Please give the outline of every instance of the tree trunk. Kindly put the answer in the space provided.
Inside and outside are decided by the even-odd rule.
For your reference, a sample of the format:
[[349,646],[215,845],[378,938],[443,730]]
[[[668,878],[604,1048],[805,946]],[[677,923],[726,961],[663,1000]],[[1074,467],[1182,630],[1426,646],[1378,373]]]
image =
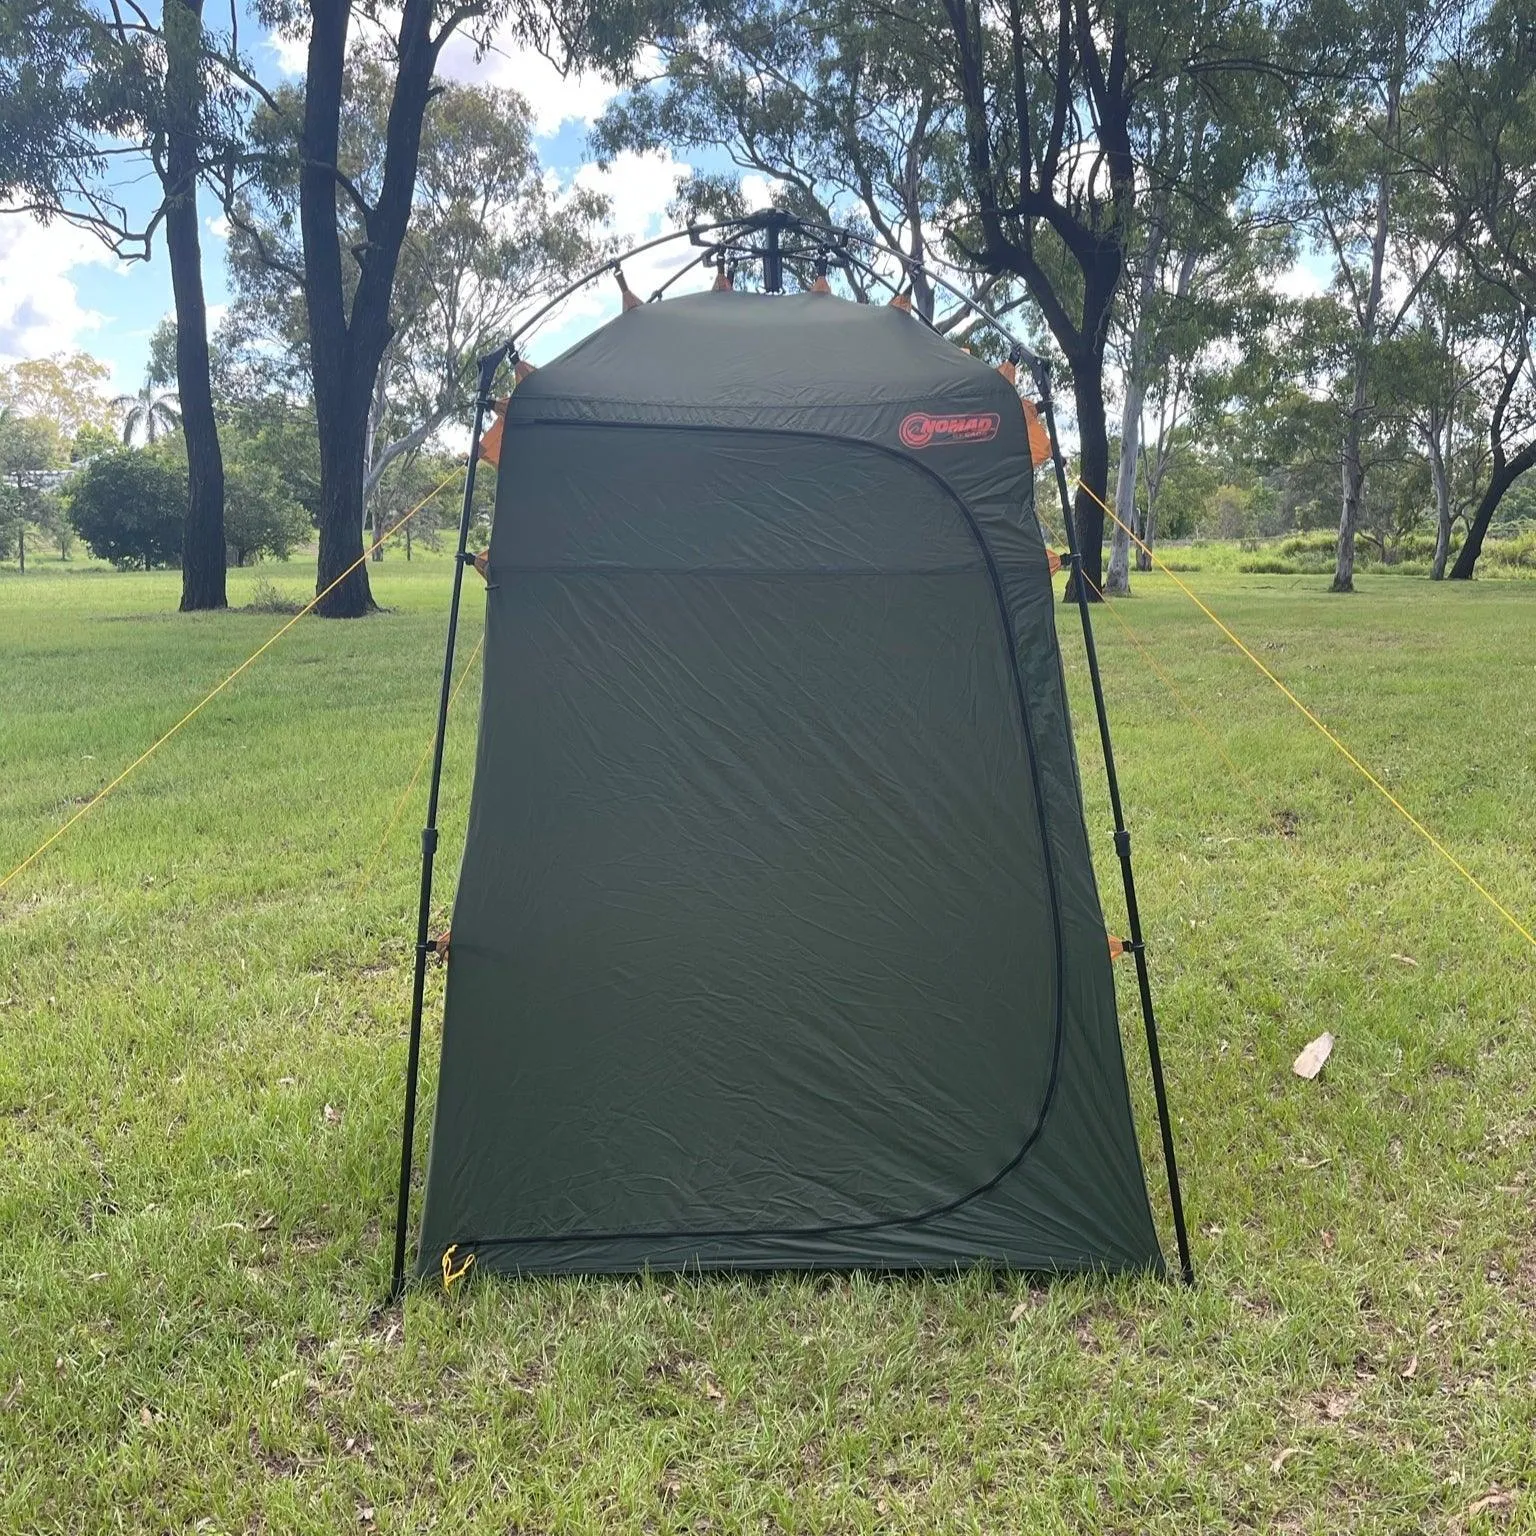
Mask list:
[[[1079,432],[1079,486],[1074,500],[1073,521],[1083,569],[1088,582],[1087,593],[1089,601],[1100,601],[1104,582],[1103,565],[1104,510],[1096,499],[1106,497],[1109,456],[1108,433],[1102,386],[1102,360],[1096,368],[1082,358],[1073,361],[1072,373]],[[1076,602],[1076,590],[1069,580],[1068,599]]]
[[[1342,467],[1342,507],[1337,546],[1336,571],[1330,590],[1335,593],[1352,593],[1360,506],[1365,476],[1359,416],[1352,414],[1346,431],[1341,457]],[[1357,386],[1357,395],[1363,394],[1364,376],[1362,368]]]
[[[1377,340],[1377,321],[1381,300],[1389,230],[1392,182],[1390,173],[1384,164],[1377,177],[1370,274],[1363,308],[1359,312],[1359,341],[1355,358],[1353,391],[1342,456],[1342,501],[1335,576],[1330,590],[1336,593],[1352,593],[1357,529],[1365,477],[1362,441],[1367,404],[1371,351]],[[1387,107],[1383,142],[1396,148],[1402,78],[1406,69],[1404,35],[1399,31],[1396,70],[1387,83]]]
[[311,359],[321,449],[318,592],[326,593],[315,610],[324,617],[358,617],[374,610],[363,547],[364,469],[370,410],[379,370],[394,331],[389,310],[400,250],[409,224],[425,112],[430,99],[439,48],[465,15],[460,11],[433,36],[433,0],[403,0],[395,43],[395,84],[388,118],[382,177],[364,218],[368,238],[360,253],[349,307],[337,216],[340,122],[351,8],[347,0],[311,0],[299,182],[299,201]]
[[1448,472],[1440,438],[1441,428],[1438,412],[1432,412],[1426,436],[1437,514],[1436,541],[1430,576],[1432,580],[1438,581],[1444,578],[1452,529],[1452,511]]
[[1131,375],[1127,378],[1121,430],[1120,453],[1114,507],[1118,520],[1111,534],[1111,553],[1104,591],[1109,595],[1130,595],[1130,531],[1134,524],[1136,513],[1135,497],[1140,444],[1140,431],[1144,386]]
[[[363,545],[363,454],[366,435],[368,394],[333,385],[316,391],[316,411],[320,448],[319,554],[316,591],[325,593],[315,610],[321,617],[344,618],[360,617],[376,610],[368,578]],[[323,373],[318,358],[315,364],[317,384]]]
[[1536,462],[1536,439],[1496,467],[1470,522],[1467,537],[1460,550],[1450,574],[1451,580],[1468,580],[1472,578],[1492,518],[1504,496],[1517,479]]
[[163,13],[167,52],[166,98],[171,125],[166,148],[166,246],[171,273],[176,319],[177,387],[188,461],[189,499],[183,537],[181,612],[227,607],[224,520],[224,474],[213,401],[197,209],[202,0],[168,0]]
[[1151,551],[1155,546],[1156,524],[1157,485],[1149,473],[1145,477],[1146,507],[1140,521],[1140,543],[1137,548],[1135,558],[1137,570],[1144,573],[1153,570]]
[[25,561],[25,519],[19,519],[17,526],[19,574],[24,575],[26,570]]

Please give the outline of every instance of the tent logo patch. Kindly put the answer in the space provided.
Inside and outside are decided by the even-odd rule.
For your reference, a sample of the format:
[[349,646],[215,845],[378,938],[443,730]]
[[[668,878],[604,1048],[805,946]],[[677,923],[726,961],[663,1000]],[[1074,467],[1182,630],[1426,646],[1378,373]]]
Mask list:
[[989,441],[996,436],[1000,426],[1000,415],[992,412],[939,415],[918,411],[909,414],[902,420],[899,430],[900,441],[909,448],[920,449],[954,443]]

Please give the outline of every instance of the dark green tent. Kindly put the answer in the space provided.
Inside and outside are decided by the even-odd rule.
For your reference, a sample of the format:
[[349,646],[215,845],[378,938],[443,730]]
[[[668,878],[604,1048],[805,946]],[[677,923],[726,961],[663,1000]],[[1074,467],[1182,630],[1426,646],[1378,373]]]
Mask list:
[[452,920],[444,1033],[419,1259],[529,1272],[702,1268],[948,1268],[980,1261],[1044,1270],[1162,1268],[1128,1098],[1104,921],[1090,860],[1023,413],[1008,380],[899,309],[725,290],[629,310],[517,387],[505,419],[488,583],[482,712],[468,838]]

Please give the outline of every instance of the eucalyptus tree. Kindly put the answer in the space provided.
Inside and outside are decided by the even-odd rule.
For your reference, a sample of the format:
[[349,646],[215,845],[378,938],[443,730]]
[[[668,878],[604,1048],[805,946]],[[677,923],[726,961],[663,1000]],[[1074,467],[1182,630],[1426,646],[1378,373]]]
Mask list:
[[[225,607],[225,548],[223,532],[223,467],[212,400],[198,207],[198,181],[217,166],[232,167],[239,158],[240,90],[209,63],[216,49],[204,30],[202,0],[165,0],[156,17],[142,7],[85,0],[0,0],[0,196],[12,210],[66,220],[94,231],[124,260],[148,260],[158,236],[165,241],[177,316],[177,390],[188,453],[188,503],[183,542],[181,608],[185,610]],[[145,167],[160,191],[142,214],[133,214],[118,195],[136,165]]]
[[1422,125],[1416,143],[1416,169],[1430,179],[1445,207],[1458,262],[1475,289],[1471,304],[1478,351],[1484,470],[1479,494],[1467,515],[1467,533],[1448,575],[1461,580],[1472,578],[1490,525],[1506,494],[1536,462],[1536,186],[1536,104],[1529,85],[1536,62],[1536,16],[1528,0],[1499,0],[1471,12],[1455,30],[1431,80],[1421,89]]
[[[1246,0],[1205,0],[1179,7],[1138,0],[940,0],[946,35],[941,49],[961,105],[967,212],[954,226],[954,238],[983,268],[1025,282],[1068,366],[1077,420],[1080,485],[1073,514],[1087,578],[1095,590],[1101,586],[1103,529],[1110,447],[1105,395],[1106,352],[1142,208],[1199,201],[1177,134],[1160,132],[1166,120],[1206,121],[1223,144],[1222,163],[1240,166],[1260,156],[1271,114],[1265,87],[1277,78],[1271,24],[1263,5]],[[1188,103],[1169,114],[1169,101]]]
[[[241,74],[274,118],[266,154],[247,178],[231,178],[225,202],[236,216],[254,200],[277,197],[293,185],[299,237],[296,253],[265,248],[261,255],[302,294],[320,454],[319,548],[316,611],[327,617],[359,617],[375,609],[363,557],[364,490],[370,423],[380,370],[395,335],[394,291],[414,207],[424,121],[439,84],[436,77],[441,52],[453,37],[466,33],[482,45],[509,8],[504,0],[406,0],[397,8],[355,0],[258,0],[256,11],[267,27],[308,36],[302,95],[295,101],[264,85],[252,67]],[[359,44],[374,46],[389,71],[388,105],[370,182],[353,177],[343,152],[350,60]],[[255,221],[245,219],[245,232],[254,242],[260,239]]]
[[[934,268],[993,311],[1012,308],[1018,300],[999,279],[962,262],[942,232],[965,188],[961,115],[943,71],[939,13],[930,0],[896,0],[890,4],[840,0],[811,11],[795,0],[711,0],[695,9],[660,14],[645,39],[645,73],[628,76],[629,89],[610,106],[595,128],[592,140],[601,162],[625,150],[670,150],[728,156],[733,173],[698,171],[681,188],[681,210],[690,215],[746,212],[738,178],[744,172],[765,178],[778,205],[807,218],[855,229],[886,255],[866,258],[909,294],[914,309],[944,332],[962,328],[973,313],[931,281]],[[883,291],[855,267],[843,275],[857,298],[867,299]]]
[[[414,454],[472,400],[478,357],[512,332],[519,314],[551,288],[598,259],[597,227],[607,205],[588,191],[560,196],[548,185],[533,145],[533,125],[527,104],[513,92],[438,83],[423,120],[410,223],[400,245],[388,312],[389,336],[377,363],[364,429],[358,539],[365,510],[377,530],[375,491],[397,457]],[[272,168],[231,203],[230,263],[237,294],[229,321],[229,337],[281,390],[297,392],[319,377],[297,226],[300,195],[297,136],[305,108],[302,88],[276,90],[253,126],[253,137],[270,150]],[[339,169],[362,199],[373,198],[383,181],[394,84],[391,63],[372,50],[348,60],[338,145]],[[359,288],[366,230],[358,210],[339,207],[348,289]]]

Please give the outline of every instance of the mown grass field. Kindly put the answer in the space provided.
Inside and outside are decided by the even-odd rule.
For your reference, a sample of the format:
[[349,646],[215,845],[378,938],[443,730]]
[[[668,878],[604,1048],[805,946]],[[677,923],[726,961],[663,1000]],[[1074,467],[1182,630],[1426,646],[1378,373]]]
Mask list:
[[[471,1282],[377,1312],[387,1281],[422,792],[419,786],[367,884],[359,881],[430,732],[450,567],[389,558],[376,581],[388,614],[348,626],[306,620],[0,897],[0,1532],[199,1532],[1343,1532],[1536,1531],[1536,953],[1501,923],[1160,576],[1115,609],[1212,732],[1194,728],[1113,616],[1099,621],[1200,1275],[1200,1285],[1007,1277]],[[1186,578],[1519,915],[1536,920],[1536,587],[1518,581],[1453,588],[1368,576],[1355,599],[1328,598],[1319,579],[1203,572]],[[283,621],[265,614],[176,617],[174,575],[57,574],[42,563],[24,579],[0,575],[0,876]],[[1099,763],[1071,614],[1061,616],[1110,926],[1121,922]],[[467,798],[474,687],[450,730],[440,896],[449,897]],[[1123,1013],[1149,1170],[1162,1171],[1127,969]],[[1339,1043],[1317,1082],[1295,1079],[1291,1059],[1325,1028]],[[440,976],[433,974],[423,1106],[430,1106]],[[309,573],[298,564],[262,572],[301,596]],[[479,631],[472,583],[464,658]]]

